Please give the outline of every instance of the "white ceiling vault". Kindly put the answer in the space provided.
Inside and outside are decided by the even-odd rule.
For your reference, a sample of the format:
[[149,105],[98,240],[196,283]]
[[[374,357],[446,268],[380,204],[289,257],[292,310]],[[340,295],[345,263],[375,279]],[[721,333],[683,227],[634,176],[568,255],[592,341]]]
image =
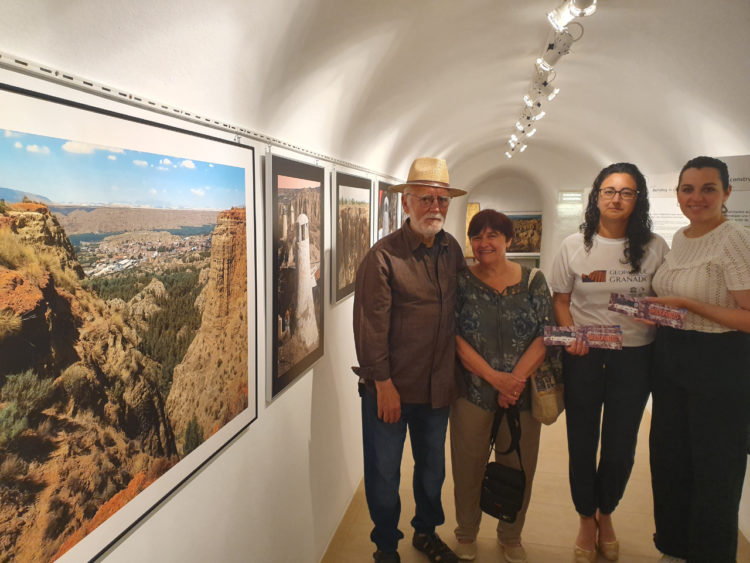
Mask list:
[[598,169],[613,161],[630,160],[649,173],[670,172],[696,154],[730,155],[750,153],[748,46],[749,0],[599,0],[597,13],[580,20],[586,33],[556,65],[559,96],[550,102],[527,151],[508,160],[504,154],[534,69],[534,61],[541,54],[551,28],[545,16],[560,0],[215,0],[140,0],[129,2],[3,0],[0,4],[0,50],[196,113],[222,120],[384,173],[403,177],[413,156],[432,155],[447,158],[455,180],[469,189],[490,177],[526,176],[546,192],[589,184]]

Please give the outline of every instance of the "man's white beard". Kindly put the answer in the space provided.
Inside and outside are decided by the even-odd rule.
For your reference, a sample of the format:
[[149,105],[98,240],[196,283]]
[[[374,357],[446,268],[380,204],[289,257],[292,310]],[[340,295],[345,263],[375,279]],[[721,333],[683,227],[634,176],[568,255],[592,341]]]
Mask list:
[[[437,213],[433,213],[431,214],[427,214],[422,217],[419,223],[412,217],[411,225],[413,230],[424,237],[432,237],[442,230],[444,222],[444,215]],[[439,219],[439,223],[427,222],[428,219]]]

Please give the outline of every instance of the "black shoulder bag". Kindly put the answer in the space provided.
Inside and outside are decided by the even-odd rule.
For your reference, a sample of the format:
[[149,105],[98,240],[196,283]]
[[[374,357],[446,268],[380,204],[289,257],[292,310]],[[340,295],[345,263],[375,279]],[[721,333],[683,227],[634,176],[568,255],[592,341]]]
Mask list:
[[[522,464],[520,449],[520,415],[517,407],[514,406],[508,409],[497,409],[490,438],[490,450],[483,480],[480,501],[482,511],[504,522],[511,523],[515,522],[518,513],[522,507],[525,490],[526,479]],[[507,450],[500,454],[506,454],[514,450],[517,452],[521,469],[515,469],[494,461],[489,461],[495,444],[495,438],[504,415],[506,414],[511,436],[511,443]]]

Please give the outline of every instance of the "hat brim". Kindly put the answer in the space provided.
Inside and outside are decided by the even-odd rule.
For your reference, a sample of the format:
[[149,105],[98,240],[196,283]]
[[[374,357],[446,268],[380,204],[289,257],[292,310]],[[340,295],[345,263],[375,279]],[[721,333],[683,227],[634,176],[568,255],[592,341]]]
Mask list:
[[410,186],[419,186],[442,189],[445,189],[450,197],[459,197],[467,194],[466,190],[451,187],[439,186],[430,183],[410,182],[394,185],[389,187],[389,193],[403,193],[406,188]]

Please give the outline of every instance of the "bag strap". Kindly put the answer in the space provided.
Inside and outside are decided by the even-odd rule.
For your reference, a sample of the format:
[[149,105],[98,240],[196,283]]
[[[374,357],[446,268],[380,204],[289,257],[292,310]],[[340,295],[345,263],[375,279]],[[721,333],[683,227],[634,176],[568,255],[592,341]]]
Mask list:
[[535,267],[531,269],[528,279],[528,286],[527,286],[529,289],[534,278],[539,270],[540,269]]
[[[492,450],[495,449],[495,439],[504,415],[507,417],[511,438],[511,442],[508,448],[502,452],[497,452],[503,455],[507,454],[515,450],[518,456],[521,471],[524,471],[522,461],[520,447],[521,428],[520,427],[520,412],[515,405],[506,409],[500,408],[496,410],[490,437],[490,447],[488,457],[488,462],[492,454]],[[528,287],[530,288],[532,280],[540,269],[535,267],[531,269],[528,279]]]
[[518,408],[514,405],[506,409],[498,408],[495,414],[490,439],[490,448],[488,456],[488,462],[494,448],[497,452],[495,445],[495,440],[502,421],[503,416],[506,416],[511,436],[511,442],[508,448],[504,451],[497,453],[504,455],[509,453],[515,450],[518,456],[521,471],[524,471],[522,461],[520,447],[521,428],[520,425],[520,413]]

